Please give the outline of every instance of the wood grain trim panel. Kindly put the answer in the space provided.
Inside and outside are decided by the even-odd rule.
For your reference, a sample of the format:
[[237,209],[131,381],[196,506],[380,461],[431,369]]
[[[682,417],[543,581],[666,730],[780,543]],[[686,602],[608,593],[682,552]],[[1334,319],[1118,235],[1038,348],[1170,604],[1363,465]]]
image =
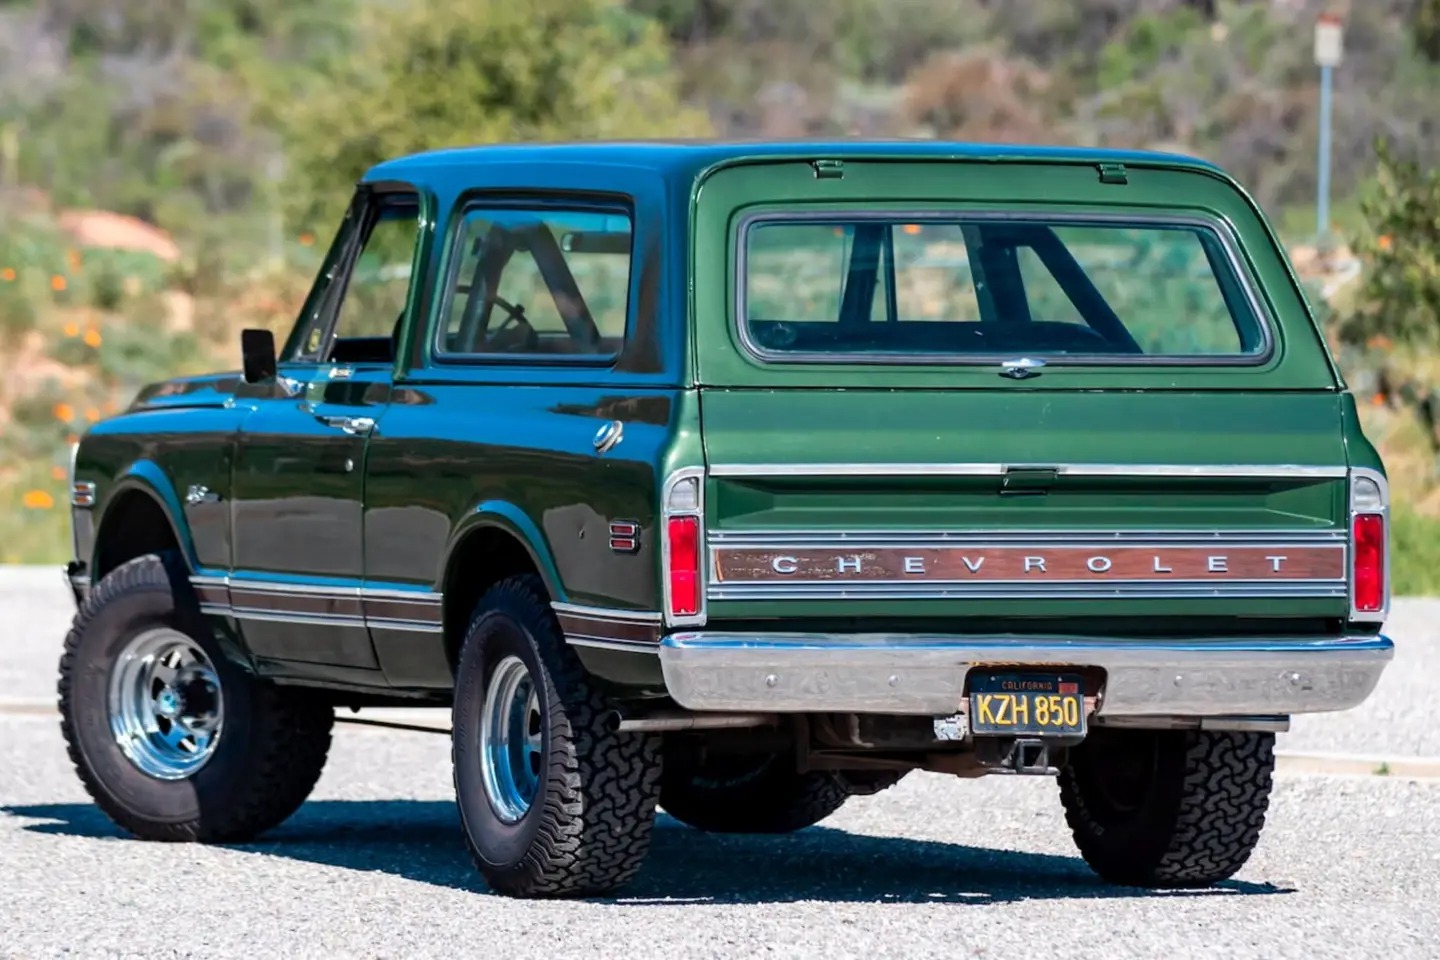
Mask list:
[[1346,574],[1346,545],[1267,545],[1218,543],[1204,546],[1040,546],[908,547],[852,550],[834,549],[738,548],[711,546],[713,583],[722,584],[842,583],[847,582],[944,583],[1133,583],[1257,581],[1261,582],[1344,581]]

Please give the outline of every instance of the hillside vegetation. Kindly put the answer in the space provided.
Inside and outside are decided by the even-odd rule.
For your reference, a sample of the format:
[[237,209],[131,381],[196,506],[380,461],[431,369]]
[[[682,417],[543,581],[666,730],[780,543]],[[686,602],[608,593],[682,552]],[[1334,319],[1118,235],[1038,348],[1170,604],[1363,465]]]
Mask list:
[[142,384],[178,372],[235,366],[235,331],[246,325],[288,327],[355,179],[373,161],[416,150],[468,143],[529,139],[706,136],[915,136],[1176,149],[1215,159],[1244,181],[1280,225],[1390,467],[1397,495],[1397,586],[1407,591],[1440,589],[1435,376],[1439,374],[1440,116],[1440,0],[1356,0],[1347,5],[1345,61],[1335,74],[1334,229],[1323,249],[1313,243],[1318,80],[1309,42],[1316,14],[1337,4],[1289,0],[706,0],[126,0],[0,0],[0,561],[60,561],[69,551],[64,504],[69,447],[89,424],[123,407]]

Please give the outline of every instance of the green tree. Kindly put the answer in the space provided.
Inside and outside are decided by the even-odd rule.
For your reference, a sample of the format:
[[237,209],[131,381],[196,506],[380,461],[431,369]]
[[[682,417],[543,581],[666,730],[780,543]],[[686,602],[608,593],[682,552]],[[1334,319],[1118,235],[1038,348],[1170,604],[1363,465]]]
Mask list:
[[1412,15],[1412,29],[1416,47],[1426,59],[1434,63],[1440,63],[1440,0],[1414,0],[1414,7]]
[[303,96],[288,95],[274,107],[290,165],[293,214],[310,226],[333,219],[363,170],[381,160],[426,149],[487,142],[696,135],[708,129],[704,116],[681,105],[667,44],[658,23],[611,0],[536,0],[522,5],[503,0],[437,0],[433,3],[377,4],[363,8],[353,55],[336,59],[315,75]]
[[1361,204],[1368,228],[1353,244],[1367,265],[1355,309],[1339,325],[1339,334],[1347,343],[1363,343],[1382,336],[1405,348],[1434,349],[1440,346],[1440,169],[1423,170],[1414,160],[1396,158],[1383,142],[1377,145],[1379,164],[1375,185]]

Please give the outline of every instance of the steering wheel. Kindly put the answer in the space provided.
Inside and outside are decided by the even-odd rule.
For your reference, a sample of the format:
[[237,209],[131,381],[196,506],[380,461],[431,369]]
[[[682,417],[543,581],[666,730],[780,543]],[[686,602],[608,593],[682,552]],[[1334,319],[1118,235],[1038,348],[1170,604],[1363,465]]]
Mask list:
[[486,338],[488,347],[499,352],[511,352],[519,350],[533,350],[538,343],[538,335],[526,317],[523,304],[512,304],[496,295],[492,301],[505,312],[505,317]]

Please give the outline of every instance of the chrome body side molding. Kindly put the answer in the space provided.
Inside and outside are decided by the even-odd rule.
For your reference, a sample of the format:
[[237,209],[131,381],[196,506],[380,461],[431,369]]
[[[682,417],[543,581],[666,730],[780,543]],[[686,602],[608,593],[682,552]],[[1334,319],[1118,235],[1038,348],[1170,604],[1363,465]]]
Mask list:
[[[437,633],[443,631],[443,594],[424,588],[349,586],[281,582],[219,575],[196,575],[189,578],[203,613],[241,620],[358,627],[416,633]],[[654,653],[660,640],[661,613],[598,607],[556,602],[552,606],[570,644]]]
[[625,610],[555,602],[552,605],[568,643],[573,645],[632,652],[655,652],[660,639],[662,615],[658,612]]
[[439,633],[442,629],[442,595],[427,588],[376,587],[287,582],[219,575],[194,575],[189,578],[203,613],[245,620],[336,626],[367,627],[422,633]]

